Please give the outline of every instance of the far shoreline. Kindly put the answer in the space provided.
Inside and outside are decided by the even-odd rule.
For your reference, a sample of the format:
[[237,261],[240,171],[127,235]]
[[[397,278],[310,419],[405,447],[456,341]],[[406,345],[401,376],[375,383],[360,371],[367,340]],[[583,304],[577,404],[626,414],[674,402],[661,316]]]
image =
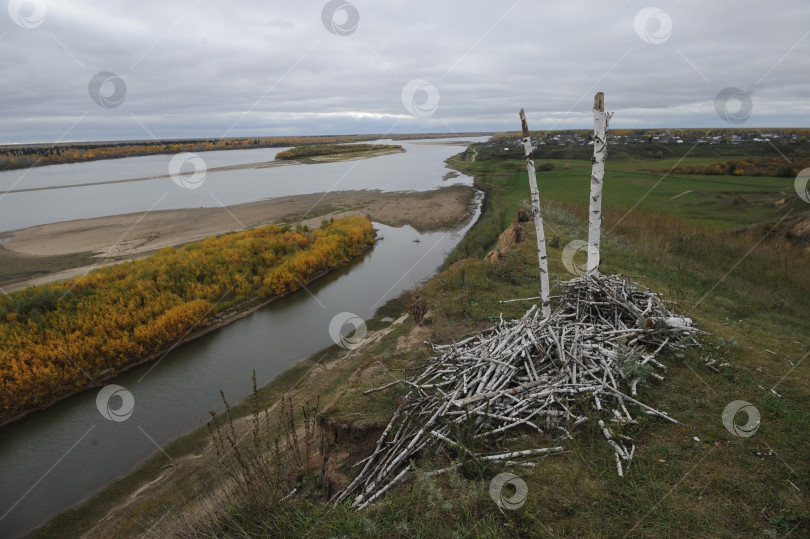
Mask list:
[[[7,142],[0,144],[0,154],[12,150],[35,149],[34,156],[38,157],[33,163],[7,164],[0,169],[0,173],[56,165],[85,163],[104,160],[122,159],[158,155],[173,155],[186,152],[197,153],[294,147],[301,144],[300,138],[308,140],[308,144],[347,144],[386,140],[406,142],[428,140],[440,140],[466,138],[491,137],[495,132],[468,132],[452,133],[381,134],[343,135],[310,135],[292,138],[280,136],[240,137],[228,139],[218,139],[222,146],[217,145],[200,148],[200,145],[213,142],[211,138],[143,140],[99,140],[63,142]],[[47,151],[56,148],[62,150],[70,149],[77,145],[93,150],[100,147],[112,145],[122,147],[159,145],[159,148],[135,150],[122,155],[112,154],[74,156],[53,161],[49,159],[44,160],[38,150]],[[167,150],[169,145],[174,146],[174,150]]]

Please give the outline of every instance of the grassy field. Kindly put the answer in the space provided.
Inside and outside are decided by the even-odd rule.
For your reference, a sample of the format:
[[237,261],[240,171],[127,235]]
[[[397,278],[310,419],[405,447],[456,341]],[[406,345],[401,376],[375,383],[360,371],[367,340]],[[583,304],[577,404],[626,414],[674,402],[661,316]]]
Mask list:
[[[686,357],[667,357],[667,379],[640,388],[641,399],[682,422],[678,426],[648,416],[636,428],[637,453],[624,478],[616,476],[612,453],[595,425],[584,423],[570,442],[526,431],[502,442],[511,449],[562,444],[567,452],[539,460],[536,468],[512,468],[528,485],[527,501],[520,510],[500,512],[488,495],[489,482],[502,468],[491,464],[436,478],[419,475],[362,513],[328,505],[322,466],[300,466],[277,491],[285,495],[297,487],[294,496],[259,506],[246,499],[218,506],[212,523],[196,529],[165,516],[194,506],[206,484],[217,484],[216,461],[182,477],[117,516],[123,533],[134,534],[158,522],[159,533],[249,536],[366,537],[805,537],[810,535],[810,439],[805,435],[810,424],[810,361],[804,361],[810,351],[810,255],[785,237],[728,233],[731,228],[778,220],[789,209],[808,212],[810,205],[774,206],[792,190],[792,179],[702,176],[664,177],[665,169],[678,159],[607,159],[602,272],[626,274],[676,303],[675,310],[690,317],[708,334]],[[392,329],[377,342],[349,355],[335,346],[297,366],[257,394],[268,407],[285,393],[300,405],[320,397],[325,453],[355,452],[347,463],[359,460],[390,417],[403,390],[399,386],[366,395],[363,391],[409,375],[429,353],[425,347],[403,348],[403,341],[415,336],[445,343],[489,326],[498,316],[519,317],[531,304],[527,302],[500,304],[499,300],[535,296],[538,288],[533,226],[526,227],[530,239],[507,253],[505,261],[492,264],[480,260],[513,218],[529,191],[522,158],[497,159],[483,149],[472,163],[469,151],[450,160],[450,165],[476,177],[476,184],[488,190],[487,210],[453,256],[457,259],[424,285],[388,303],[368,324],[370,330]],[[550,162],[554,169],[538,173],[547,236],[552,293],[559,291],[559,283],[572,277],[562,265],[562,251],[569,241],[587,237],[586,207],[589,161],[537,159],[537,166]],[[87,505],[61,516],[40,534],[54,537],[58,531],[83,530],[137,485],[161,474],[159,454],[138,476],[113,485]],[[733,436],[720,419],[725,406],[736,399],[750,402],[761,412],[761,428],[750,438]],[[205,452],[200,432],[182,438],[167,449],[176,459]],[[411,317],[395,328],[380,320],[415,307],[429,308],[431,316],[418,327]],[[447,457],[440,452],[425,455],[411,465],[425,472],[446,465]],[[249,403],[233,409],[234,418],[251,414]],[[727,365],[714,369],[705,366],[708,358]],[[688,165],[714,156],[684,159]],[[339,470],[350,478],[354,471],[346,465]]]
[[[669,216],[703,229],[720,231],[779,219],[792,209],[793,216],[802,210],[802,202],[795,196],[794,179],[759,176],[683,175],[670,174],[669,170],[677,164],[706,165],[716,162],[719,156],[706,157],[648,158],[643,157],[611,159],[605,175],[606,187],[603,197],[603,208],[625,212],[632,211]],[[448,258],[446,266],[468,257],[481,257],[491,248],[500,232],[513,220],[521,201],[528,202],[528,179],[522,154],[513,150],[505,152],[499,148],[479,149],[479,158],[470,163],[471,150],[449,160],[450,164],[476,177],[476,184],[487,191],[486,211],[478,225]],[[590,161],[550,159],[541,156],[536,158],[538,185],[542,199],[577,206],[587,201],[590,185]],[[726,146],[727,157],[745,157],[751,152],[743,146]],[[620,215],[614,223],[606,223],[608,230],[624,218]]]
[[[625,478],[616,477],[611,453],[592,424],[581,430],[573,442],[526,434],[506,447],[517,449],[563,443],[568,453],[543,460],[537,468],[517,471],[530,489],[524,508],[501,515],[487,495],[488,482],[502,469],[485,469],[476,474],[434,480],[425,478],[403,487],[365,514],[332,513],[316,523],[316,536],[344,533],[403,536],[484,537],[497,536],[584,537],[737,537],[805,535],[810,528],[810,506],[804,493],[810,485],[807,458],[810,444],[802,433],[810,421],[806,405],[808,365],[800,362],[807,352],[808,306],[803,299],[810,290],[807,260],[762,279],[762,273],[772,271],[765,252],[750,255],[745,266],[714,287],[745,250],[740,246],[719,247],[710,239],[683,250],[663,237],[657,245],[638,234],[615,234],[605,243],[605,272],[624,272],[681,304],[679,310],[692,316],[699,327],[710,332],[702,348],[681,359],[669,357],[667,381],[645,388],[641,395],[683,423],[675,426],[660,420],[645,420],[635,435],[642,445]],[[459,262],[418,291],[435,312],[431,328],[439,339],[455,338],[488,324],[500,314],[519,317],[526,305],[497,303],[499,299],[537,295],[533,245],[530,240],[511,253],[506,263],[492,266],[477,260]],[[350,386],[344,409],[330,411],[350,424],[363,411],[370,421],[384,415],[386,395],[360,397],[364,388],[380,386],[394,377],[381,374]],[[571,277],[561,265],[562,246],[586,232],[577,214],[548,205],[549,224],[559,232],[559,245],[548,250],[553,284]],[[720,417],[725,406],[733,400],[746,400],[758,408],[762,416],[761,428],[751,439],[736,438],[725,430]],[[382,362],[396,375],[406,375],[408,362],[383,356]],[[434,454],[415,465],[425,471],[446,465],[446,459]],[[718,373],[703,366],[706,357],[730,363]],[[285,511],[272,516],[301,529],[301,524]],[[775,385],[781,399],[768,391]]]
[[[718,157],[616,158],[610,153],[605,178],[604,207],[618,209],[638,208],[642,212],[667,214],[710,229],[720,230],[751,224],[770,219],[777,219],[785,212],[776,203],[795,194],[793,177],[676,175],[668,173],[675,164],[708,165],[718,161]],[[539,190],[543,199],[581,205],[587,199],[590,185],[590,162],[582,160],[549,159],[542,157],[542,152],[535,160]],[[485,149],[480,151],[478,160],[473,163],[465,162],[460,157],[450,162],[463,167],[469,174],[486,176],[486,181],[499,186],[504,203],[514,211],[517,201],[528,198],[524,160],[519,153]],[[742,158],[748,154],[736,146],[729,146],[723,159]],[[508,172],[520,173],[522,177],[518,184]],[[540,171],[544,164],[554,166],[552,171]],[[515,216],[511,212],[506,216],[510,219]]]

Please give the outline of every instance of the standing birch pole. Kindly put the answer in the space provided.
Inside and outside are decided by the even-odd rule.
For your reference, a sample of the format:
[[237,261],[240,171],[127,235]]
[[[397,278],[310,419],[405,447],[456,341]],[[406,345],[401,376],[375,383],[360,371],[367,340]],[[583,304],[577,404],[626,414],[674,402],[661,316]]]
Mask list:
[[600,262],[600,238],[602,219],[602,197],[604,174],[604,165],[607,155],[607,138],[606,133],[611,114],[604,112],[604,95],[602,91],[595,94],[593,111],[594,117],[594,154],[592,160],[592,168],[589,213],[589,224],[587,270],[587,275],[598,274]]
[[542,317],[547,318],[551,315],[548,269],[546,247],[543,222],[540,206],[539,193],[537,185],[532,145],[525,114],[522,108],[520,114],[523,136],[523,142],[527,165],[528,176],[531,194],[531,203],[536,232],[541,287]]

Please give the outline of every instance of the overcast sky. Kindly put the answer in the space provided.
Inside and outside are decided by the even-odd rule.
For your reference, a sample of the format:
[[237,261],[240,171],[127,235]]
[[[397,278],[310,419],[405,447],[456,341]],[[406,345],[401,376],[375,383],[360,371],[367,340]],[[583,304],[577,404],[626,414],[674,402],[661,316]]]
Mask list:
[[61,141],[311,134],[518,130],[518,110],[525,106],[531,129],[592,127],[593,92],[605,91],[607,109],[616,112],[610,127],[810,127],[810,3],[805,0],[767,1],[679,1],[651,3],[631,1],[473,1],[265,0],[2,0],[9,8],[0,12],[0,142]]

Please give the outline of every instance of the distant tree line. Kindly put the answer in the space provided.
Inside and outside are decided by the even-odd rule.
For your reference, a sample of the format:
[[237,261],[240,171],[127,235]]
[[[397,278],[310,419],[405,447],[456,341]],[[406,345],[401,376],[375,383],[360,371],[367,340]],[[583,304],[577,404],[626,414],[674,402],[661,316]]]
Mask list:
[[[609,135],[619,137],[639,137],[650,143],[655,143],[653,137],[663,133],[673,136],[679,136],[691,139],[703,139],[718,136],[730,140],[732,136],[761,137],[763,133],[775,134],[785,139],[795,133],[798,137],[797,142],[807,142],[810,137],[810,128],[721,128],[717,129],[697,128],[665,128],[624,129],[609,129]],[[591,140],[593,131],[588,129],[572,129],[568,130],[540,130],[530,132],[531,138],[539,140],[550,139],[557,135],[577,135],[586,140]],[[522,133],[518,131],[496,132],[491,138],[492,142],[499,143],[503,142],[512,143],[522,138]]]
[[795,177],[799,171],[810,166],[810,158],[793,158],[789,164],[781,157],[766,158],[743,160],[730,160],[715,163],[705,166],[695,166],[680,164],[673,168],[672,172],[676,174],[728,175],[741,176]]
[[0,146],[0,170],[7,170],[64,163],[71,163],[104,159],[130,157],[159,154],[173,154],[181,152],[200,152],[216,150],[246,149],[332,143],[346,143],[365,140],[369,140],[369,135],[342,135],[338,136],[237,138],[219,139],[146,141],[57,144],[53,145]]

